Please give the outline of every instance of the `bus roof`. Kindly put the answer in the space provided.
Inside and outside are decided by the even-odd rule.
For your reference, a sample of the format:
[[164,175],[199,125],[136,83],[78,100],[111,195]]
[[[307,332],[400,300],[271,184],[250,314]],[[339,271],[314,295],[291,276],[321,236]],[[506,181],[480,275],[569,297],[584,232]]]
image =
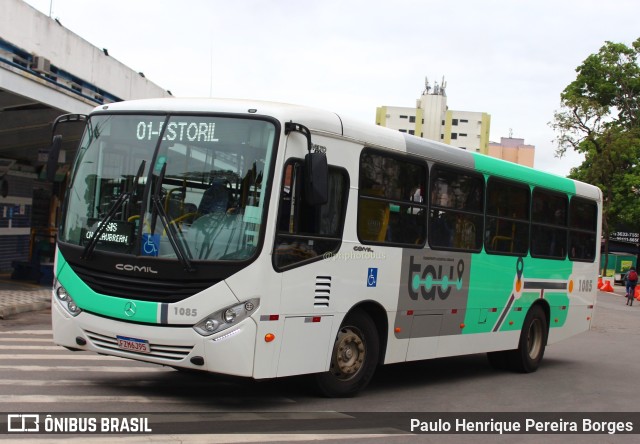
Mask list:
[[507,179],[558,190],[564,192],[573,193],[601,201],[601,192],[597,187],[556,175],[478,153],[474,153],[436,141],[421,138],[383,127],[340,116],[334,112],[311,107],[275,102],[245,99],[179,98],[161,98],[126,101],[107,104],[95,108],[93,112],[157,112],[200,113],[217,112],[235,114],[270,116],[282,122],[294,121],[306,126],[314,133],[347,138],[361,143],[366,146],[409,153],[443,163],[470,168],[486,174],[498,175]]

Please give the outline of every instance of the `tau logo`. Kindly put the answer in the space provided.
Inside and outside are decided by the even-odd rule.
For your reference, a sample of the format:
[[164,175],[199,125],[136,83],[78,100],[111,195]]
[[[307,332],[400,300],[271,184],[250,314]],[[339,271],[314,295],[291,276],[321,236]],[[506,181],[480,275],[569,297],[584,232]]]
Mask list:
[[[408,289],[409,295],[413,300],[417,300],[419,296],[418,289],[425,300],[435,300],[436,292],[441,300],[447,299],[450,294],[453,287],[458,290],[462,290],[462,278],[464,271],[464,261],[460,259],[455,270],[453,264],[449,266],[438,265],[437,271],[435,266],[430,264],[423,267],[420,263],[414,262],[414,256],[410,256],[408,283]],[[457,271],[457,278],[454,278],[454,271]]]

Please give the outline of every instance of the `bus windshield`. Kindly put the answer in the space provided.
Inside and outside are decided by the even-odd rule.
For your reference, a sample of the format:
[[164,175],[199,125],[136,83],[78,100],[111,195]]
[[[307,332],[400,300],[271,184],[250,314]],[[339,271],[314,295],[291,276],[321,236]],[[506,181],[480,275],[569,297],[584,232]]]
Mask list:
[[268,184],[268,179],[276,135],[275,125],[268,120],[194,115],[147,115],[97,114],[90,117],[78,151],[67,196],[67,207],[60,232],[60,242],[83,246],[87,258],[94,250],[181,260],[187,263],[200,260],[246,260],[252,257],[258,248]]

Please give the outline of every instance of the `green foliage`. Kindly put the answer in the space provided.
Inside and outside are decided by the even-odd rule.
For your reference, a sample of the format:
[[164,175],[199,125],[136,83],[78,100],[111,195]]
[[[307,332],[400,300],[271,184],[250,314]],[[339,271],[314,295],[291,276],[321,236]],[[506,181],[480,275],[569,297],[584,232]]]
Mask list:
[[561,109],[554,114],[554,120],[550,124],[556,133],[556,157],[562,157],[569,149],[584,154],[585,160],[580,166],[571,170],[570,177],[599,186],[603,192],[603,230],[606,237],[620,225],[629,224],[640,232],[640,208],[638,204],[640,195],[640,172],[638,166],[640,154],[640,66],[638,61],[640,54],[640,38],[629,47],[620,43],[606,42],[598,53],[588,56],[576,70],[577,78],[565,88],[561,95]]
[[638,57],[640,49],[640,38],[634,42],[632,48],[620,43],[606,42],[597,54],[590,55],[577,69],[578,76],[561,94],[561,101],[570,103],[577,99],[585,100],[591,107],[603,109],[613,121],[626,127],[637,127],[639,122],[640,88],[640,66],[638,66]]

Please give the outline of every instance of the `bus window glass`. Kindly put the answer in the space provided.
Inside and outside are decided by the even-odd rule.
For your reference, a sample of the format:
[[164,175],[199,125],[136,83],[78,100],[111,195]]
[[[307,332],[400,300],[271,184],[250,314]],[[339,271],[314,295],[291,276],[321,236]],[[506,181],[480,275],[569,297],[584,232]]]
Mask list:
[[451,249],[473,251],[480,251],[482,247],[482,241],[484,210],[484,180],[482,176],[471,173],[436,166],[432,169],[430,191],[429,243],[432,248],[439,249]]
[[566,196],[537,188],[533,191],[532,204],[531,254],[533,257],[542,257],[558,259],[564,259],[567,254],[567,214],[568,200]]
[[61,241],[86,246],[98,228],[108,219],[108,226],[96,243],[96,250],[115,251],[133,255],[174,258],[181,254],[191,260],[244,260],[253,256],[258,244],[264,210],[268,172],[275,136],[275,126],[268,121],[202,116],[95,115],[88,122],[76,163],[69,201],[69,208],[61,232]]
[[595,202],[590,201],[578,198],[572,198],[570,205],[570,223],[571,229],[583,230],[588,231],[595,232],[597,228],[597,207]]
[[419,247],[424,246],[426,229],[426,208],[425,195],[427,176],[426,164],[406,157],[402,158],[397,156],[365,149],[361,155],[360,162],[358,215],[357,229],[358,237],[362,243],[380,243]]
[[340,247],[349,185],[348,176],[345,170],[329,166],[328,189],[328,202],[322,205],[312,206],[307,204],[304,194],[304,161],[296,160],[286,164],[281,190],[277,226],[277,235],[273,258],[276,269],[287,269],[294,265],[310,260],[323,258],[326,253],[335,253]]
[[569,259],[579,261],[594,261],[595,257],[596,243],[597,239],[596,235],[597,227],[597,206],[595,202],[573,197],[570,203],[570,214],[569,218],[570,222],[569,243],[570,247],[569,252]]
[[360,161],[360,168],[359,187],[361,196],[368,196],[400,201],[413,201],[422,202],[422,197],[420,193],[424,188],[426,180],[426,168],[424,164],[409,161],[409,159],[399,159],[388,154],[384,154],[369,150],[363,150]]
[[487,185],[487,201],[485,237],[485,248],[488,253],[501,254],[526,255],[528,251],[530,192],[527,186],[490,178]]

